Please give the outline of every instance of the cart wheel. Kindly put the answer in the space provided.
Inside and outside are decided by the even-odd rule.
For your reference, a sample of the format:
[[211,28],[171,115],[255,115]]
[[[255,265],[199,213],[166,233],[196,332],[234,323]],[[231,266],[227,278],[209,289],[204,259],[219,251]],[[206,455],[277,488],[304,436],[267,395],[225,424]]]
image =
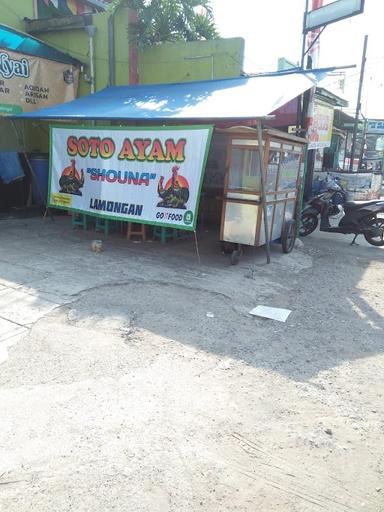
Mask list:
[[237,249],[232,251],[230,258],[231,265],[236,265],[238,264],[240,259],[243,254],[243,248],[241,244],[237,244]]
[[295,244],[296,236],[296,222],[293,220],[289,220],[284,222],[281,235],[281,239],[282,249],[283,253],[290,253],[293,249]]

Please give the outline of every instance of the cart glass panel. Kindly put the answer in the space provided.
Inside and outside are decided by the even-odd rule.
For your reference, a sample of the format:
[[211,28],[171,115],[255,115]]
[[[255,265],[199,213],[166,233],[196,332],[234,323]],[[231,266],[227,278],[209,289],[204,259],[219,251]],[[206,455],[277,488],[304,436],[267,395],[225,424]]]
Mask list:
[[240,190],[245,191],[260,192],[261,184],[260,167],[258,149],[248,149],[235,147],[232,148],[231,161],[229,170],[228,189],[233,190]]
[[301,155],[297,153],[289,152],[283,152],[282,157],[280,168],[280,174],[279,179],[278,190],[296,189],[297,182],[300,165]]
[[273,224],[272,229],[271,240],[274,241],[281,237],[282,228],[283,224],[284,216],[285,203],[281,202],[275,205],[275,210]]
[[275,192],[278,173],[280,161],[280,155],[281,155],[280,151],[270,150],[268,158],[268,162],[266,182],[266,192]]
[[[261,221],[260,226],[261,226],[259,238],[259,244],[257,245],[261,245],[265,244],[265,240],[264,221],[264,214],[261,208],[260,207],[260,211]],[[272,225],[272,221],[274,210],[274,204],[267,204],[266,206],[267,214],[267,218],[269,229],[269,236],[271,229]]]

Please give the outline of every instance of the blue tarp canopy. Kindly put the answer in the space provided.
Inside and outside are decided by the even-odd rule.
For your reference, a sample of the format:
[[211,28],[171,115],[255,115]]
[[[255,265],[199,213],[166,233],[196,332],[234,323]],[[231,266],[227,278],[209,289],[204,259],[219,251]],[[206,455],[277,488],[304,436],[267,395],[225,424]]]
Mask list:
[[70,120],[129,120],[133,121],[154,120],[164,121],[169,120],[200,120],[251,119],[264,118],[289,101],[321,82],[335,67],[320,70],[278,72],[248,77],[180,83],[125,86],[113,86],[70,102],[15,116],[16,118]]
[[76,66],[80,66],[80,62],[67,54],[56,49],[44,42],[25,33],[16,30],[6,25],[0,24],[0,48],[20,53],[22,54],[34,56],[67,64],[72,64]]

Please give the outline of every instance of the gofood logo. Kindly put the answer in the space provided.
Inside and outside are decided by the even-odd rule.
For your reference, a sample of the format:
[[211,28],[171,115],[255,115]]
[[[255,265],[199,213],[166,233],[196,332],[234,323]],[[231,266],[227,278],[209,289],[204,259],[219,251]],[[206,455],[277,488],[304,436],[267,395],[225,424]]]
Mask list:
[[28,59],[22,58],[18,60],[10,58],[9,54],[5,52],[0,52],[0,73],[5,79],[9,79],[15,76],[26,78],[30,76]]

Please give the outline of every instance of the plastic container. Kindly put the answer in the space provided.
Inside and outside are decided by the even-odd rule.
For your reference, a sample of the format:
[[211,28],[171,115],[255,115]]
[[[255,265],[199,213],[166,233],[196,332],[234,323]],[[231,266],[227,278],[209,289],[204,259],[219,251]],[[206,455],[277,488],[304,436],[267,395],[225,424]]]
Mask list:
[[35,176],[32,180],[32,195],[33,203],[37,205],[46,205],[47,201],[48,189],[48,178],[49,160],[48,155],[44,154],[32,154],[29,158]]

